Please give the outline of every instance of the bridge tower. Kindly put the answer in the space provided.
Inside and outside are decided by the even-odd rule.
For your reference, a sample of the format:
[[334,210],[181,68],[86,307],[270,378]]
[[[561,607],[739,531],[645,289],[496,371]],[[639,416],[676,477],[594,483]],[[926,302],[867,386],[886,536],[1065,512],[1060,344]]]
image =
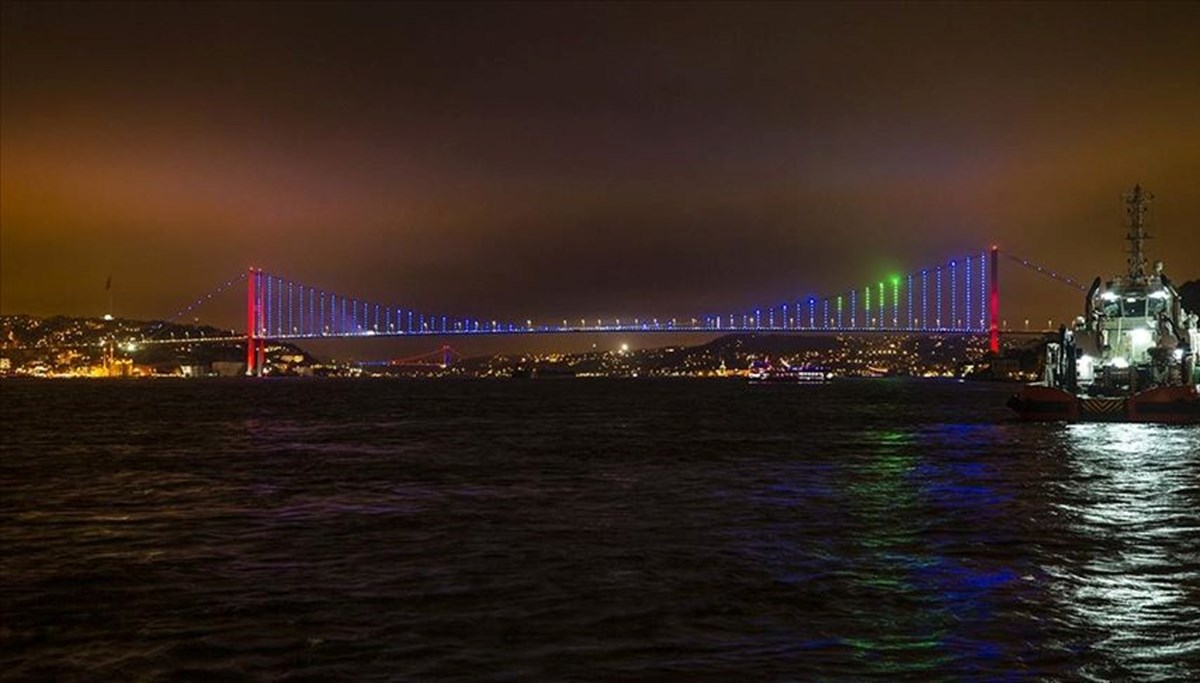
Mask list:
[[265,360],[265,340],[259,332],[266,329],[263,323],[263,309],[264,291],[262,281],[262,271],[251,267],[247,273],[246,332],[247,341],[246,370],[246,376],[261,376]]
[[990,252],[989,279],[989,294],[988,322],[989,336],[989,350],[994,355],[998,355],[1000,351],[998,327],[999,315],[999,280],[998,257],[999,251],[997,245],[992,245]]
[[256,273],[254,268],[250,268],[247,275],[246,330],[247,343],[246,364],[246,375],[252,377],[255,373],[257,348],[256,344],[257,310],[256,283]]

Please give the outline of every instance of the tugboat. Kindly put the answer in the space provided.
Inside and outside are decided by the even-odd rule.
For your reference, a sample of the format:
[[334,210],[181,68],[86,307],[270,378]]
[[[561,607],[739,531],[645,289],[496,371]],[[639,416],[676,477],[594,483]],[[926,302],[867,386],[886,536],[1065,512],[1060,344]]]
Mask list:
[[1083,316],[1076,319],[1072,328],[1060,327],[1057,340],[1046,344],[1043,380],[1026,386],[1007,403],[1025,421],[1103,421],[1184,424],[1200,423],[1200,377],[1196,364],[1200,341],[1197,312],[1183,311],[1179,293],[1164,272],[1161,261],[1148,273],[1144,256],[1145,220],[1151,196],[1138,185],[1126,197],[1131,247],[1127,273],[1102,284],[1098,276],[1086,294]]

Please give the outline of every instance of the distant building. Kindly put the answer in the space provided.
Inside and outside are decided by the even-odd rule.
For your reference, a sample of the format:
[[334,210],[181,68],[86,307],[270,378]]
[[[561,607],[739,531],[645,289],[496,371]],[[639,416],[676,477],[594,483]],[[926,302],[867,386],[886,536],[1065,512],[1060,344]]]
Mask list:
[[202,377],[210,375],[211,373],[210,367],[206,364],[187,364],[179,366],[180,374],[184,377]]
[[246,363],[233,361],[214,361],[212,364],[212,374],[222,377],[235,377],[244,375],[246,371]]
[[1022,378],[1020,359],[1016,358],[999,357],[991,359],[990,364],[991,378],[1001,380],[1013,380]]

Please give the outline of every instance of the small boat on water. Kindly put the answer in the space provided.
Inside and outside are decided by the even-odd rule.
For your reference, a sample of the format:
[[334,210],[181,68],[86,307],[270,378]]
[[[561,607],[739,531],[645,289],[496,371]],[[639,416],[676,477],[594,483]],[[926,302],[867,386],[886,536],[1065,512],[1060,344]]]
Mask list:
[[1151,197],[1138,185],[1126,197],[1130,225],[1127,237],[1131,244],[1127,274],[1102,283],[1098,276],[1086,295],[1083,315],[1070,327],[1061,327],[1057,339],[1045,345],[1043,380],[1026,386],[1007,403],[1023,420],[1050,421],[1113,421],[1185,424],[1200,423],[1200,374],[1197,367],[1197,354],[1200,349],[1200,327],[1197,312],[1185,311],[1178,291],[1164,272],[1161,261],[1150,271],[1144,258],[1145,218]]
[[751,383],[818,383],[827,381],[832,378],[832,374],[823,368],[807,366],[792,366],[785,363],[774,364],[768,359],[752,361],[747,376]]

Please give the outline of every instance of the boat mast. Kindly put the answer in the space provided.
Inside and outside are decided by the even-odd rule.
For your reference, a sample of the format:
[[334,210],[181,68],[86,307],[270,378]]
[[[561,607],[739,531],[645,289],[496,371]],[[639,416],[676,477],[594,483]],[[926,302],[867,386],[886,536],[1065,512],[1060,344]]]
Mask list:
[[1145,240],[1149,238],[1145,229],[1145,217],[1148,210],[1149,202],[1153,199],[1153,195],[1143,190],[1139,183],[1125,197],[1130,224],[1127,238],[1131,243],[1131,252],[1128,260],[1129,270],[1129,275],[1132,280],[1142,280],[1146,279],[1145,259],[1143,252]]

